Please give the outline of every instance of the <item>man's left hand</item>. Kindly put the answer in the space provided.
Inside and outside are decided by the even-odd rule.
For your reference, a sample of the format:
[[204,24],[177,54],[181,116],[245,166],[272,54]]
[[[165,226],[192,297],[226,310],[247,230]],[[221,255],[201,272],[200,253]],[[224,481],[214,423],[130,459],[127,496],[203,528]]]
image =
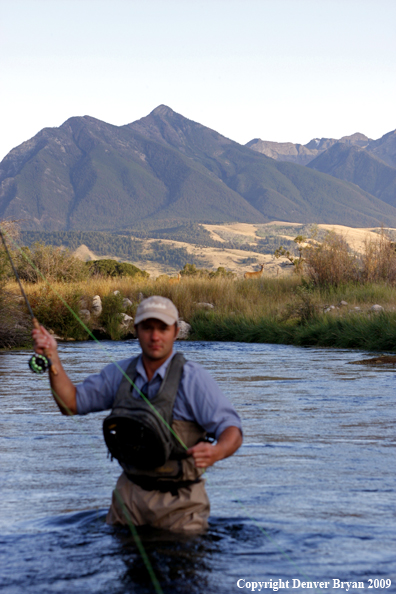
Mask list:
[[199,442],[198,444],[188,450],[186,454],[192,455],[194,459],[195,465],[198,468],[205,468],[211,466],[220,459],[220,458],[216,449],[216,446],[206,442]]
[[205,442],[200,442],[188,450],[187,454],[192,455],[197,468],[205,468],[213,465],[217,461],[221,460],[231,455],[239,448],[242,443],[242,434],[238,427],[230,426],[223,431],[215,445]]

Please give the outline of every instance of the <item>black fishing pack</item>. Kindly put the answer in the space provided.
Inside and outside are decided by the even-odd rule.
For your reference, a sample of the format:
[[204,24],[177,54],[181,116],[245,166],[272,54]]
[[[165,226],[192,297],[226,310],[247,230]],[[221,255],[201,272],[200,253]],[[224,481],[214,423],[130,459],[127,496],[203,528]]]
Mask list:
[[[172,423],[173,408],[183,370],[185,359],[181,353],[176,353],[167,368],[166,373],[156,396],[150,400],[150,404],[142,398],[135,398],[132,393],[134,387],[124,375],[115,398],[111,414],[103,420],[103,430],[105,442],[112,457],[117,459],[126,472],[130,468],[149,470],[161,467],[169,459],[180,459],[186,456],[184,447],[174,436],[169,428]],[[139,357],[135,357],[131,362],[125,373],[134,384],[137,374],[136,368]]]

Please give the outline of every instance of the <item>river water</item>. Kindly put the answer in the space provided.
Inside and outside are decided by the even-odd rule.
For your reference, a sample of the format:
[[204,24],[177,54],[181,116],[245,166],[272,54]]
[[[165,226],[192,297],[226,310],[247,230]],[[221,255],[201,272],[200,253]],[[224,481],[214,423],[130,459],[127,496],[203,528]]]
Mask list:
[[[177,344],[187,357],[202,364],[212,373],[243,419],[245,441],[238,453],[207,471],[207,486],[212,506],[209,532],[202,536],[182,539],[152,530],[140,530],[141,540],[164,593],[243,593],[252,591],[251,582],[268,582],[262,592],[276,591],[275,582],[282,580],[280,592],[346,592],[347,586],[336,588],[343,582],[359,582],[348,591],[396,592],[395,435],[395,371],[349,364],[369,354],[342,350],[307,349],[278,345],[197,342]],[[120,468],[108,460],[100,429],[105,413],[69,418],[60,415],[48,391],[47,378],[32,375],[27,368],[28,352],[0,353],[0,387],[1,409],[0,432],[1,461],[0,552],[0,588],[3,594],[37,593],[98,594],[150,593],[156,590],[129,531],[106,526],[104,519]],[[136,340],[116,343],[67,343],[60,346],[62,359],[73,380],[79,382],[87,373],[99,371],[111,358],[118,360],[139,353]],[[312,582],[313,588],[302,588],[305,582]]]

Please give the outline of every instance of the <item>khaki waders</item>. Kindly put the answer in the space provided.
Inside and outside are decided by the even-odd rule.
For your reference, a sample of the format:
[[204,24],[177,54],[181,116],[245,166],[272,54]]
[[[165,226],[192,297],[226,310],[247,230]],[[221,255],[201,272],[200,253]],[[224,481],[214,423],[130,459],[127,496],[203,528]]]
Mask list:
[[[194,533],[199,533],[207,530],[210,505],[203,480],[178,490],[177,495],[174,495],[170,492],[161,492],[156,490],[148,491],[129,480],[123,471],[117,482],[116,488],[118,496],[113,492],[111,505],[106,520],[108,524],[115,524],[128,525],[128,519],[136,526],[148,525],[158,528],[175,532]],[[121,498],[130,518],[126,519],[120,500]]]

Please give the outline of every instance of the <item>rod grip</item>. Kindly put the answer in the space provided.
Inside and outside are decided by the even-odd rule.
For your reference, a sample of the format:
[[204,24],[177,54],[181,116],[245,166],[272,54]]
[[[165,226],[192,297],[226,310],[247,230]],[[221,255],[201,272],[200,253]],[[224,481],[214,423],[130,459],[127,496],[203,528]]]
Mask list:
[[[33,327],[36,329],[40,330],[41,327],[37,319],[38,318],[33,317],[32,319]],[[51,363],[50,367],[49,368],[51,373],[56,376],[58,373],[56,366]],[[44,354],[49,360],[50,358],[47,349],[44,349]]]

